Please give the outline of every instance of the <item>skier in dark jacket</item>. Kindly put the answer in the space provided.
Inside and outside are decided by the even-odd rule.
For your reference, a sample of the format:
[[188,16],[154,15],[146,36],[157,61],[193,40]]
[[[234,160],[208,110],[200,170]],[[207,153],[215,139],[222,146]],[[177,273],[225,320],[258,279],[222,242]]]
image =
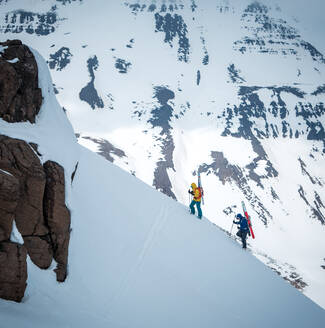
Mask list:
[[248,223],[246,218],[239,213],[239,214],[236,215],[236,217],[238,221],[233,221],[233,223],[239,225],[239,229],[236,235],[241,238],[242,242],[243,248],[246,249],[246,243],[247,233],[250,237],[250,233]]

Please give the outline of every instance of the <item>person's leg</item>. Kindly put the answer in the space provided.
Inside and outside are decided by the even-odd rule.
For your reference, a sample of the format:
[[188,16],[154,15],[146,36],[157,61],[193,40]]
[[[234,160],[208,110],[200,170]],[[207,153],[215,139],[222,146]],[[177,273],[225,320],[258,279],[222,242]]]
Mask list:
[[202,212],[200,204],[201,206],[201,202],[196,202],[196,204],[198,212],[198,218],[201,219],[202,217]]
[[242,236],[241,234],[242,238],[241,236],[242,240],[243,248],[246,248],[246,242],[247,232],[246,231],[242,231]]
[[193,199],[190,205],[191,214],[195,214],[195,209],[194,208],[195,202]]

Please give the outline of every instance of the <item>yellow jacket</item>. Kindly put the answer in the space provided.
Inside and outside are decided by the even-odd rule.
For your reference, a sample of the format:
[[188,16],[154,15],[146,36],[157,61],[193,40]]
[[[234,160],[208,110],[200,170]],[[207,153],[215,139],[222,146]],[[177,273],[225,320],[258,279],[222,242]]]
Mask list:
[[192,183],[191,186],[193,190],[194,196],[193,194],[194,198],[194,201],[199,202],[201,201],[202,196],[200,190],[196,185],[195,183]]

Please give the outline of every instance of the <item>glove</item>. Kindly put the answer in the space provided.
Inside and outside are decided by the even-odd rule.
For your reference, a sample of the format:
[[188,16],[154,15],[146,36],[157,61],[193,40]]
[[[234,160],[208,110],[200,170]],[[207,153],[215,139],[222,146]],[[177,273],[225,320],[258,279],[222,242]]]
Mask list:
[[190,190],[188,190],[188,193],[194,195],[194,192]]

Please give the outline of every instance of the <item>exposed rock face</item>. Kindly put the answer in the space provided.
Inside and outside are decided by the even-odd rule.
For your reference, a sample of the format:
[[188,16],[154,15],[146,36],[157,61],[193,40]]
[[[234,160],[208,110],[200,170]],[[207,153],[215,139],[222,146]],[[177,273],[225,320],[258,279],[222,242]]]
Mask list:
[[23,236],[38,235],[45,235],[49,233],[48,229],[45,225],[43,217],[43,199],[45,184],[45,174],[43,168],[39,159],[32,149],[29,144],[22,140],[15,139],[0,135],[0,168],[8,172],[18,179],[20,188],[19,192],[20,194],[16,210],[16,217],[15,217],[18,229]]
[[52,253],[48,251],[50,247],[49,230],[44,221],[43,208],[43,201],[45,185],[45,174],[41,162],[29,144],[22,140],[15,139],[0,135],[0,168],[8,172],[19,181],[19,187],[17,203],[14,215],[17,227],[25,241],[25,245],[32,261],[41,268],[47,268],[51,264],[52,258]]
[[20,40],[9,40],[5,42],[0,42],[0,49],[4,49],[0,53],[0,117],[9,122],[16,122],[29,121],[34,124],[35,118],[40,109],[42,101],[42,95],[41,90],[38,86],[38,67],[34,56],[27,46],[23,45]]
[[[47,161],[43,167],[39,158],[38,145],[5,136],[0,134],[0,298],[17,301],[22,299],[26,288],[27,272],[26,258],[28,254],[35,265],[42,269],[48,269],[54,257],[57,262],[56,274],[57,280],[61,282],[65,280],[67,273],[68,251],[70,232],[70,213],[65,204],[65,187],[64,170],[58,163]],[[29,121],[34,123],[42,102],[41,89],[38,88],[38,69],[36,61],[31,51],[18,40],[0,43],[0,117],[10,123],[15,122]],[[24,246],[10,241],[14,219],[18,230],[23,238]]]
[[[58,281],[63,282],[67,274],[68,250],[70,231],[70,214],[65,204],[65,190],[64,169],[57,163],[49,161],[44,164],[44,169],[34,150],[29,144],[22,140],[15,139],[0,135],[0,235],[0,242],[5,242],[5,249],[0,264],[0,297],[19,301],[24,293],[26,282],[22,283],[21,279],[28,277],[23,274],[23,266],[22,262],[26,261],[26,251],[34,264],[43,269],[47,269],[51,264],[53,257],[57,262],[56,272]],[[24,246],[14,244],[14,250],[10,239],[13,223],[14,219],[17,227],[23,238]],[[18,281],[12,281],[11,275],[17,277]]]
[[53,251],[52,246],[49,235],[42,236],[23,236],[25,246],[31,259],[35,265],[42,269],[48,269],[51,264],[53,257]]
[[26,257],[27,255],[26,248],[22,245],[10,242],[1,242],[0,245],[0,297],[5,299],[20,302],[24,295],[25,290],[27,285],[26,283],[27,277],[27,268]]
[[0,242],[6,240],[10,239],[10,236],[12,228],[14,216],[19,196],[19,183],[18,179],[11,175],[10,173],[0,170]]
[[65,204],[65,190],[64,169],[58,164],[48,160],[44,165],[46,176],[46,185],[44,199],[44,210],[45,220],[50,230],[50,234],[53,246],[54,254],[54,258],[58,264],[56,270],[57,280],[61,282],[65,280],[67,273],[68,249],[70,234],[70,213]]

